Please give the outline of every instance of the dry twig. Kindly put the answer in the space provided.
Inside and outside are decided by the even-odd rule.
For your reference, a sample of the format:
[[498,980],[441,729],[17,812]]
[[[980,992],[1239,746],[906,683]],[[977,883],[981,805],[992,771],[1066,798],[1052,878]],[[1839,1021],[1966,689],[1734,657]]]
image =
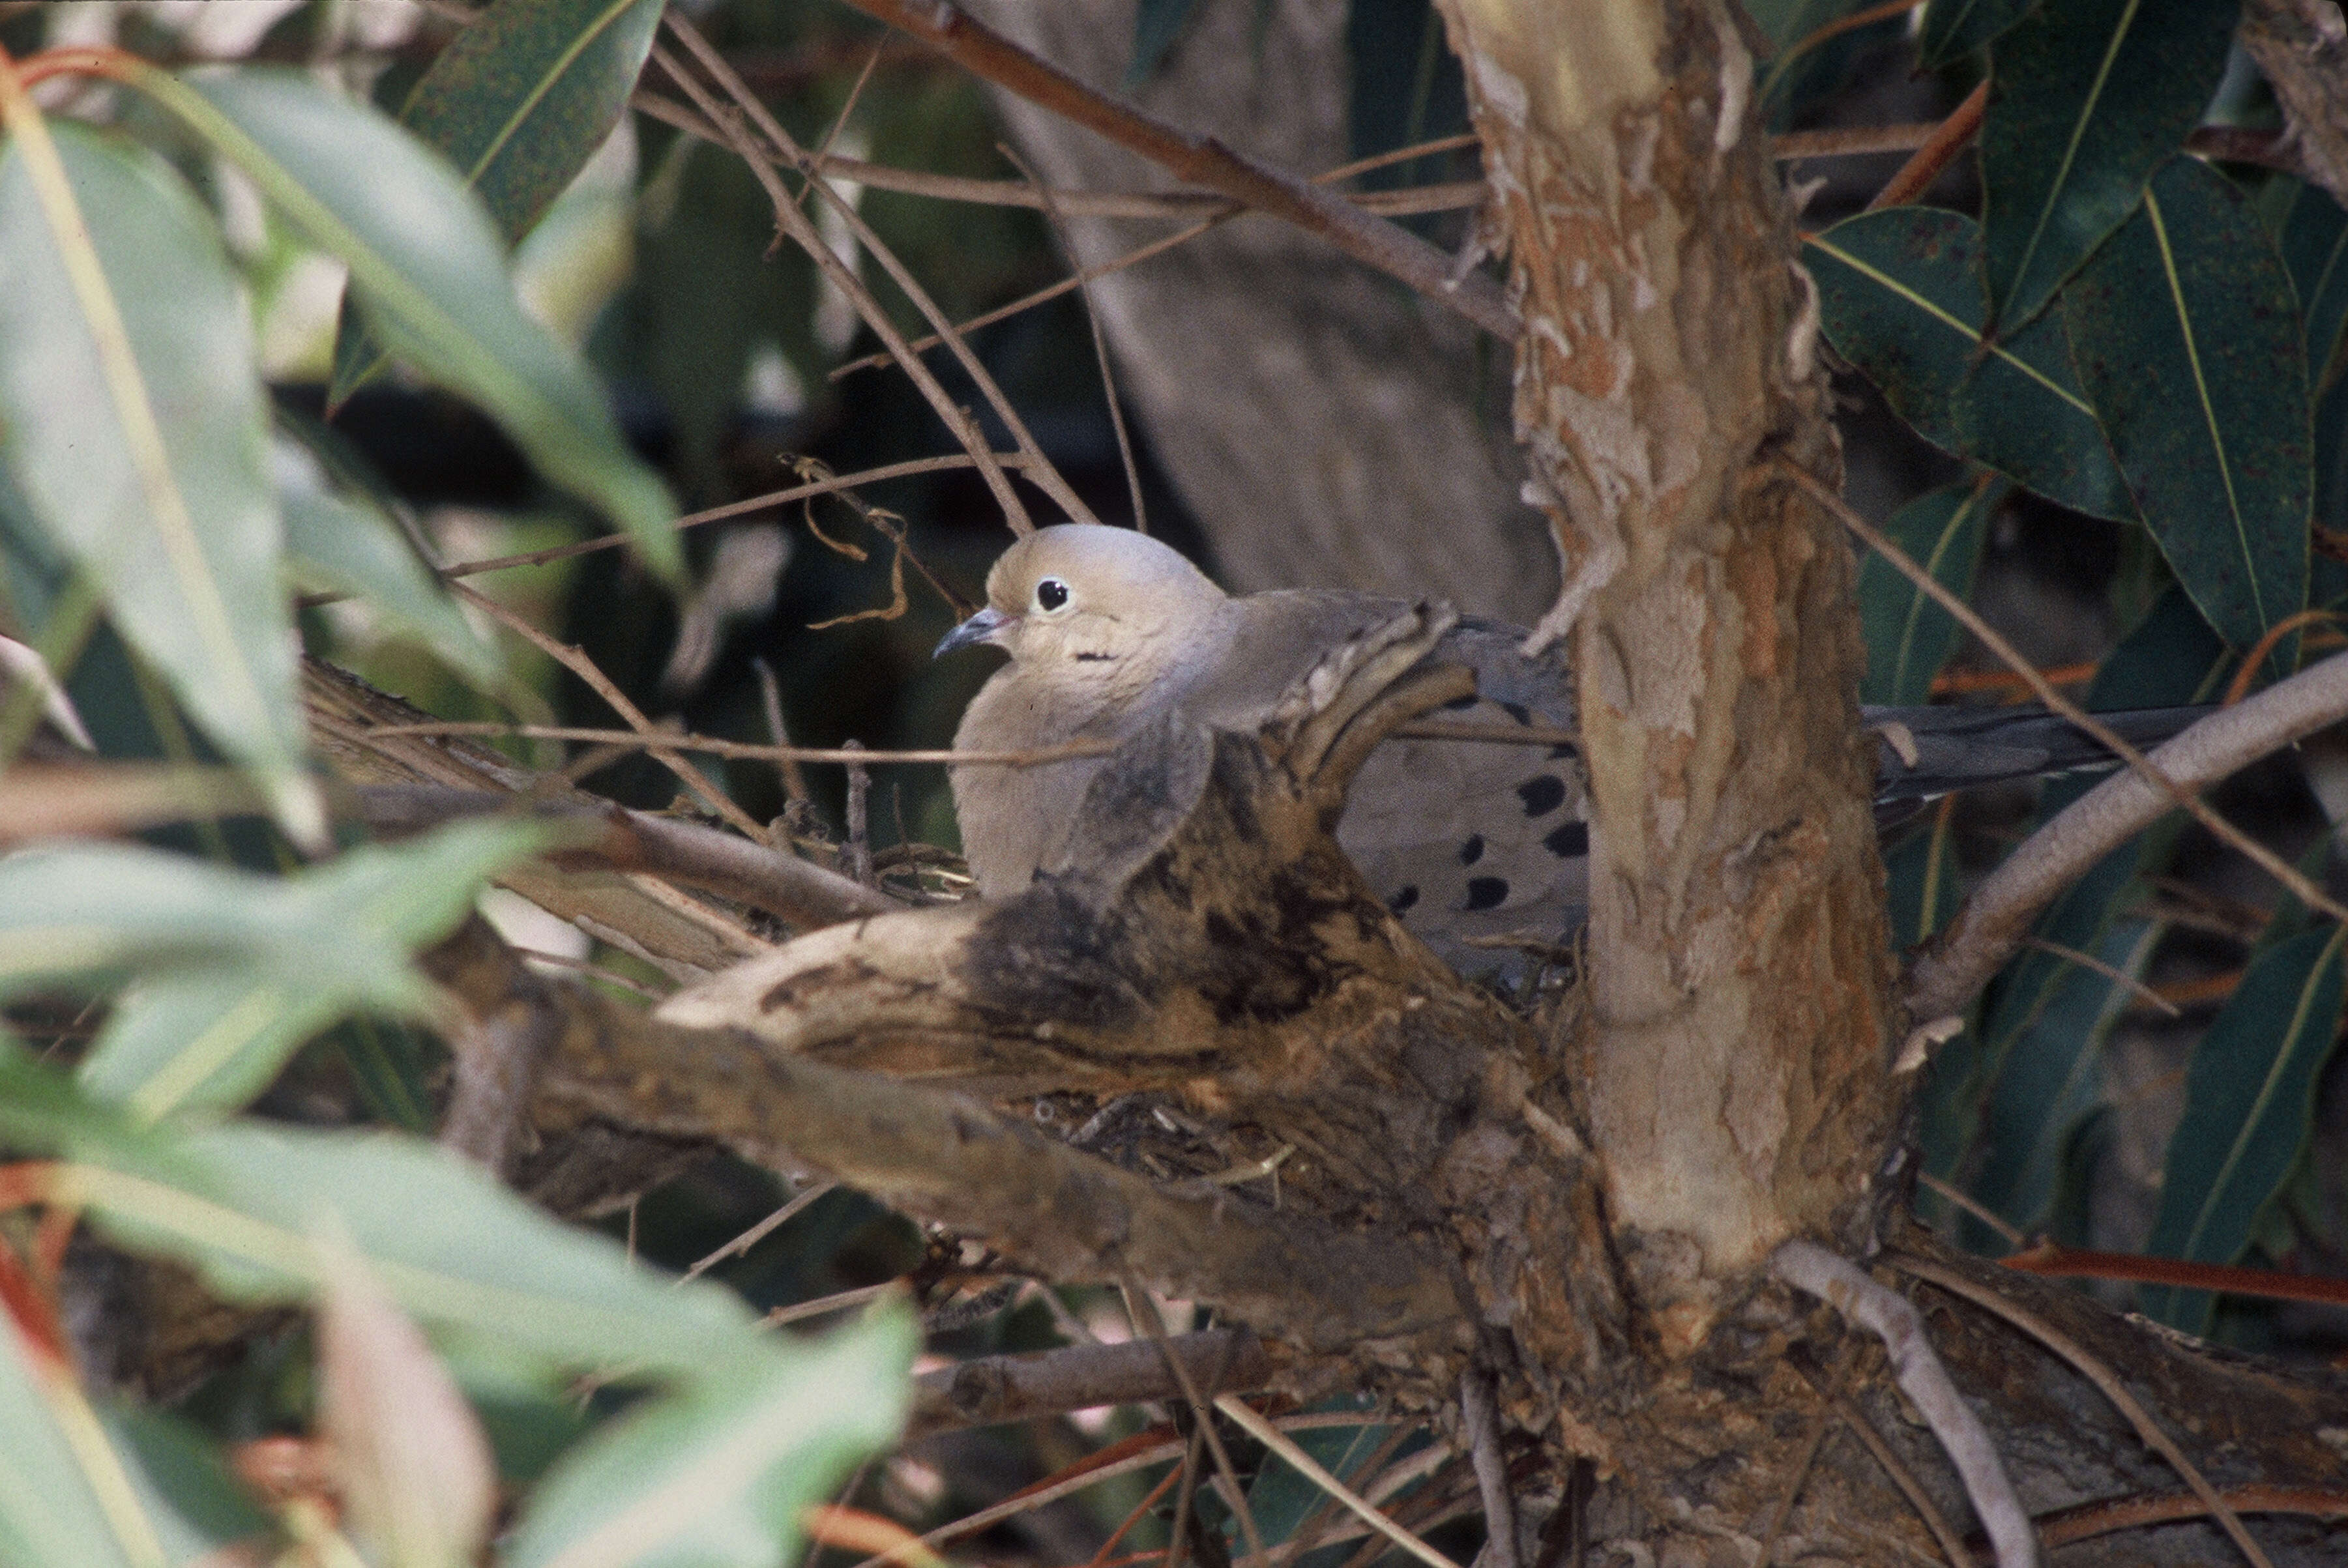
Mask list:
[[1211,138],[1196,138],[1112,99],[985,27],[949,2],[925,6],[910,0],[849,0],[859,9],[935,47],[973,74],[1030,100],[1167,169],[1179,178],[1285,220],[1323,237],[1347,253],[1448,306],[1504,342],[1514,342],[1519,325],[1499,286],[1482,273],[1454,280],[1451,257],[1420,238],[1292,175],[1245,159]]

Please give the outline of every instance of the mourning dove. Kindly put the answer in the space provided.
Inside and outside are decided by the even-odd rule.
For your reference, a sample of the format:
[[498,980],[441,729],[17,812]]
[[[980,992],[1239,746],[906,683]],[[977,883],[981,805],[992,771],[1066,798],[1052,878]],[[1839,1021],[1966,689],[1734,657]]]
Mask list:
[[[1402,614],[1404,601],[1355,591],[1277,590],[1233,598],[1169,546],[1136,532],[1093,524],[1045,528],[1013,545],[989,571],[986,605],[941,641],[936,653],[987,643],[1011,655],[972,701],[953,740],[957,750],[1022,753],[1083,740],[1121,741],[1175,707],[1201,725],[1251,732],[1326,651]],[[1355,778],[1335,836],[1379,897],[1446,960],[1469,970],[1495,963],[1490,940],[1518,935],[1555,941],[1581,924],[1586,899],[1589,834],[1580,763],[1572,747],[1396,738],[1380,746]],[[1883,735],[1877,801],[1880,819],[1960,786],[2111,763],[2110,755],[2058,718],[2035,710],[1934,708],[1867,711],[1867,721]],[[1025,766],[958,765],[950,777],[966,857],[982,897],[1014,896],[1073,847],[1064,842],[1104,758],[1097,756]],[[1525,654],[1522,629],[1465,616],[1429,657],[1472,669],[1478,691],[1443,718],[1571,731],[1577,726],[1570,674],[1560,653]],[[2179,730],[2201,710],[2172,709],[2108,716],[2133,743],[2150,744]]]

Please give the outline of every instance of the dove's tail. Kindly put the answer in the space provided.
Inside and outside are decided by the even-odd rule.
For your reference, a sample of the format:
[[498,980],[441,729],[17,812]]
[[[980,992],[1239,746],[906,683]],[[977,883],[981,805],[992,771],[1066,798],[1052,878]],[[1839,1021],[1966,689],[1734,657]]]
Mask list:
[[[2037,707],[2006,707],[1863,708],[1866,722],[1879,736],[1877,809],[1915,804],[1962,788],[2115,766],[2119,760],[2097,741],[2060,716]],[[2093,716],[2132,745],[2146,750],[2172,737],[2214,709],[2204,705],[2101,712]]]

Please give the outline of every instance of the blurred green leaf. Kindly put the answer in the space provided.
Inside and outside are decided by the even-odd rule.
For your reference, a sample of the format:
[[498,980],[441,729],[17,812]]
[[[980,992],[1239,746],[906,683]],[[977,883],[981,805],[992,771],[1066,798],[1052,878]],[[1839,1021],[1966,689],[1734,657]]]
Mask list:
[[[123,1404],[99,1407],[110,1446],[134,1461],[128,1467],[146,1513],[154,1522],[170,1562],[201,1566],[204,1558],[237,1542],[267,1537],[274,1526],[228,1468],[218,1446],[195,1427],[170,1413],[147,1407]],[[214,1555],[211,1568],[217,1568],[221,1559]]]
[[615,1240],[565,1227],[534,1209],[477,1166],[427,1142],[384,1132],[324,1132],[245,1121],[192,1132],[176,1124],[142,1129],[86,1099],[17,1049],[0,1050],[0,1132],[15,1148],[59,1153],[57,1199],[83,1204],[92,1220],[124,1246],[191,1263],[216,1291],[239,1301],[294,1302],[311,1298],[324,1276],[314,1237],[319,1226],[338,1227],[405,1311],[429,1326],[484,1335],[562,1368],[599,1367],[617,1376],[726,1382],[773,1356],[775,1342],[757,1333],[739,1299],[716,1285],[675,1286],[635,1264]]
[[[2198,1045],[2187,1076],[2185,1113],[2170,1141],[2162,1173],[2162,1203],[2146,1249],[2156,1256],[2227,1265],[2240,1256],[2261,1210],[2288,1177],[2310,1134],[2314,1084],[2337,1037],[2343,996],[2342,948],[2348,927],[2310,930],[2284,940],[2255,958],[2241,983]],[[2159,1321],[2194,1334],[2206,1332],[2216,1305],[2209,1292],[2159,1286],[2141,1289],[2144,1310]]]
[[42,1568],[160,1568],[170,1559],[119,1454],[96,1422],[75,1419],[90,1414],[64,1368],[44,1368],[9,1315],[0,1311],[0,1562]]
[[31,850],[0,862],[0,994],[39,977],[135,970],[79,1072],[86,1089],[148,1121],[188,1104],[216,1108],[242,1102],[268,1083],[294,1048],[340,1015],[363,1007],[413,1016],[430,1012],[436,993],[408,965],[410,948],[448,930],[464,913],[488,874],[545,844],[543,829],[522,823],[458,824],[397,846],[361,846],[318,870],[286,878],[262,877],[139,846],[80,843]]
[[[526,233],[590,159],[618,121],[646,57],[664,0],[499,0],[473,17],[418,80],[399,117],[400,123],[446,159],[479,194],[510,244]],[[337,405],[381,367],[381,351],[357,323],[346,297],[338,328],[329,406]]]
[[[65,186],[50,183],[37,138],[16,136],[0,157],[0,460],[49,539],[95,580],[115,627],[167,680],[207,736],[261,776],[289,834],[305,844],[323,841],[323,805],[301,763],[306,743],[295,686],[291,619],[277,581],[282,528],[265,467],[265,405],[242,295],[214,225],[180,178],[159,159],[72,124],[57,125],[53,142]],[[55,224],[77,234],[75,249],[60,250]]]
[[1835,349],[1879,386],[1896,413],[1938,446],[1972,459],[2068,507],[2120,521],[2134,518],[2134,507],[2075,376],[2059,323],[2043,320],[1983,348],[1981,231],[1970,218],[1935,209],[1902,206],[1859,215],[1835,226],[1804,245],[1804,260],[1820,290],[1823,330]]
[[1938,71],[1982,48],[2030,15],[2040,0],[1930,0],[1923,14],[1918,42],[1919,54],[1925,70]]
[[595,1433],[567,1457],[531,1495],[503,1561],[511,1568],[574,1563],[692,1564],[698,1568],[764,1568],[798,1559],[802,1510],[824,1498],[855,1462],[894,1440],[901,1427],[918,1327],[909,1314],[891,1309],[811,1344],[785,1342],[753,1370],[660,1400]]
[[281,489],[288,575],[306,591],[345,593],[367,603],[402,637],[427,650],[479,685],[495,690],[507,679],[502,659],[495,645],[484,641],[412,548],[394,520],[366,498],[306,485],[290,485]]
[[[306,983],[290,984],[282,971],[256,976],[238,967],[204,972],[176,971],[143,978],[117,1001],[104,1031],[78,1071],[89,1092],[122,1103],[140,1121],[191,1108],[219,1110],[241,1106],[272,1082],[294,1050],[329,1023],[362,1006],[413,1016],[427,1011],[407,961],[411,950],[447,933],[470,908],[488,876],[545,844],[544,831],[527,823],[459,823],[401,845],[355,848],[319,871],[273,883],[264,880],[253,897],[273,900],[286,935],[281,962],[310,953]],[[365,983],[336,984],[336,967],[364,954]],[[336,951],[333,964],[318,959],[315,949],[330,944]],[[379,984],[390,973],[399,976],[389,989]]]
[[2223,74],[2238,7],[2229,0],[2067,0],[2043,5],[1993,44],[1991,84],[1980,138],[1990,316],[2001,336],[2035,320],[2065,281],[2136,207],[2145,182],[2198,123]]
[[[2102,1090],[2101,1057],[2106,1041],[2137,993],[2135,987],[2081,964],[2067,963],[2044,1008],[2008,1049],[1984,1109],[1982,1139],[1986,1156],[1969,1185],[1971,1195],[2027,1234],[2046,1228],[2063,1171],[2064,1155],[2081,1126],[2096,1111]],[[2090,956],[2131,980],[2140,976],[2164,930],[2161,926],[2124,918],[2105,930]]]
[[[1958,646],[1962,631],[1952,617],[1874,551],[1861,561],[1857,589],[1869,661],[1859,692],[1863,703],[1919,706],[1929,700],[1932,682]],[[2006,497],[2005,482],[1985,476],[1926,494],[1903,507],[1885,526],[1886,536],[1960,599],[1969,599],[1989,518]]]
[[341,97],[298,73],[264,68],[212,72],[185,80],[149,68],[138,71],[134,82],[248,176],[296,230],[350,266],[350,285],[371,331],[417,369],[482,405],[552,481],[587,499],[626,530],[650,563],[673,582],[681,571],[681,551],[671,527],[675,511],[660,480],[624,447],[602,389],[586,368],[520,311],[498,237],[477,198],[446,165],[375,109]]
[[1195,9],[1196,0],[1138,0],[1132,55],[1122,83],[1127,91],[1133,91],[1144,86],[1154,77],[1166,56],[1179,38]]
[[2336,377],[2334,361],[2343,323],[2348,323],[2348,214],[2324,190],[2309,182],[2291,180],[2292,190],[2278,235],[2278,246],[2300,306],[2304,355],[2313,390],[2320,395]]
[[2246,648],[2306,603],[2313,461],[2306,375],[2291,284],[2248,203],[2225,177],[2194,159],[2175,159],[2147,186],[2143,205],[2065,291],[2063,318],[2078,370],[2141,513],[2179,581],[2212,626],[2235,648]]

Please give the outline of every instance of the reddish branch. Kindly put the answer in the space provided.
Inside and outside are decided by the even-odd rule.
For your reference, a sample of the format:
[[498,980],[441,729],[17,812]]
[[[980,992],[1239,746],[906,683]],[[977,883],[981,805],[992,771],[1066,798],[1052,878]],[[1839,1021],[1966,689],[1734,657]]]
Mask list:
[[934,47],[973,74],[1045,108],[1160,166],[1177,177],[1322,236],[1339,249],[1451,308],[1504,342],[1514,342],[1519,324],[1499,287],[1479,272],[1455,279],[1452,257],[1410,232],[1295,176],[1245,159],[1211,137],[1197,137],[1112,99],[982,25],[949,3],[923,6],[906,0],[848,0],[852,5]]

